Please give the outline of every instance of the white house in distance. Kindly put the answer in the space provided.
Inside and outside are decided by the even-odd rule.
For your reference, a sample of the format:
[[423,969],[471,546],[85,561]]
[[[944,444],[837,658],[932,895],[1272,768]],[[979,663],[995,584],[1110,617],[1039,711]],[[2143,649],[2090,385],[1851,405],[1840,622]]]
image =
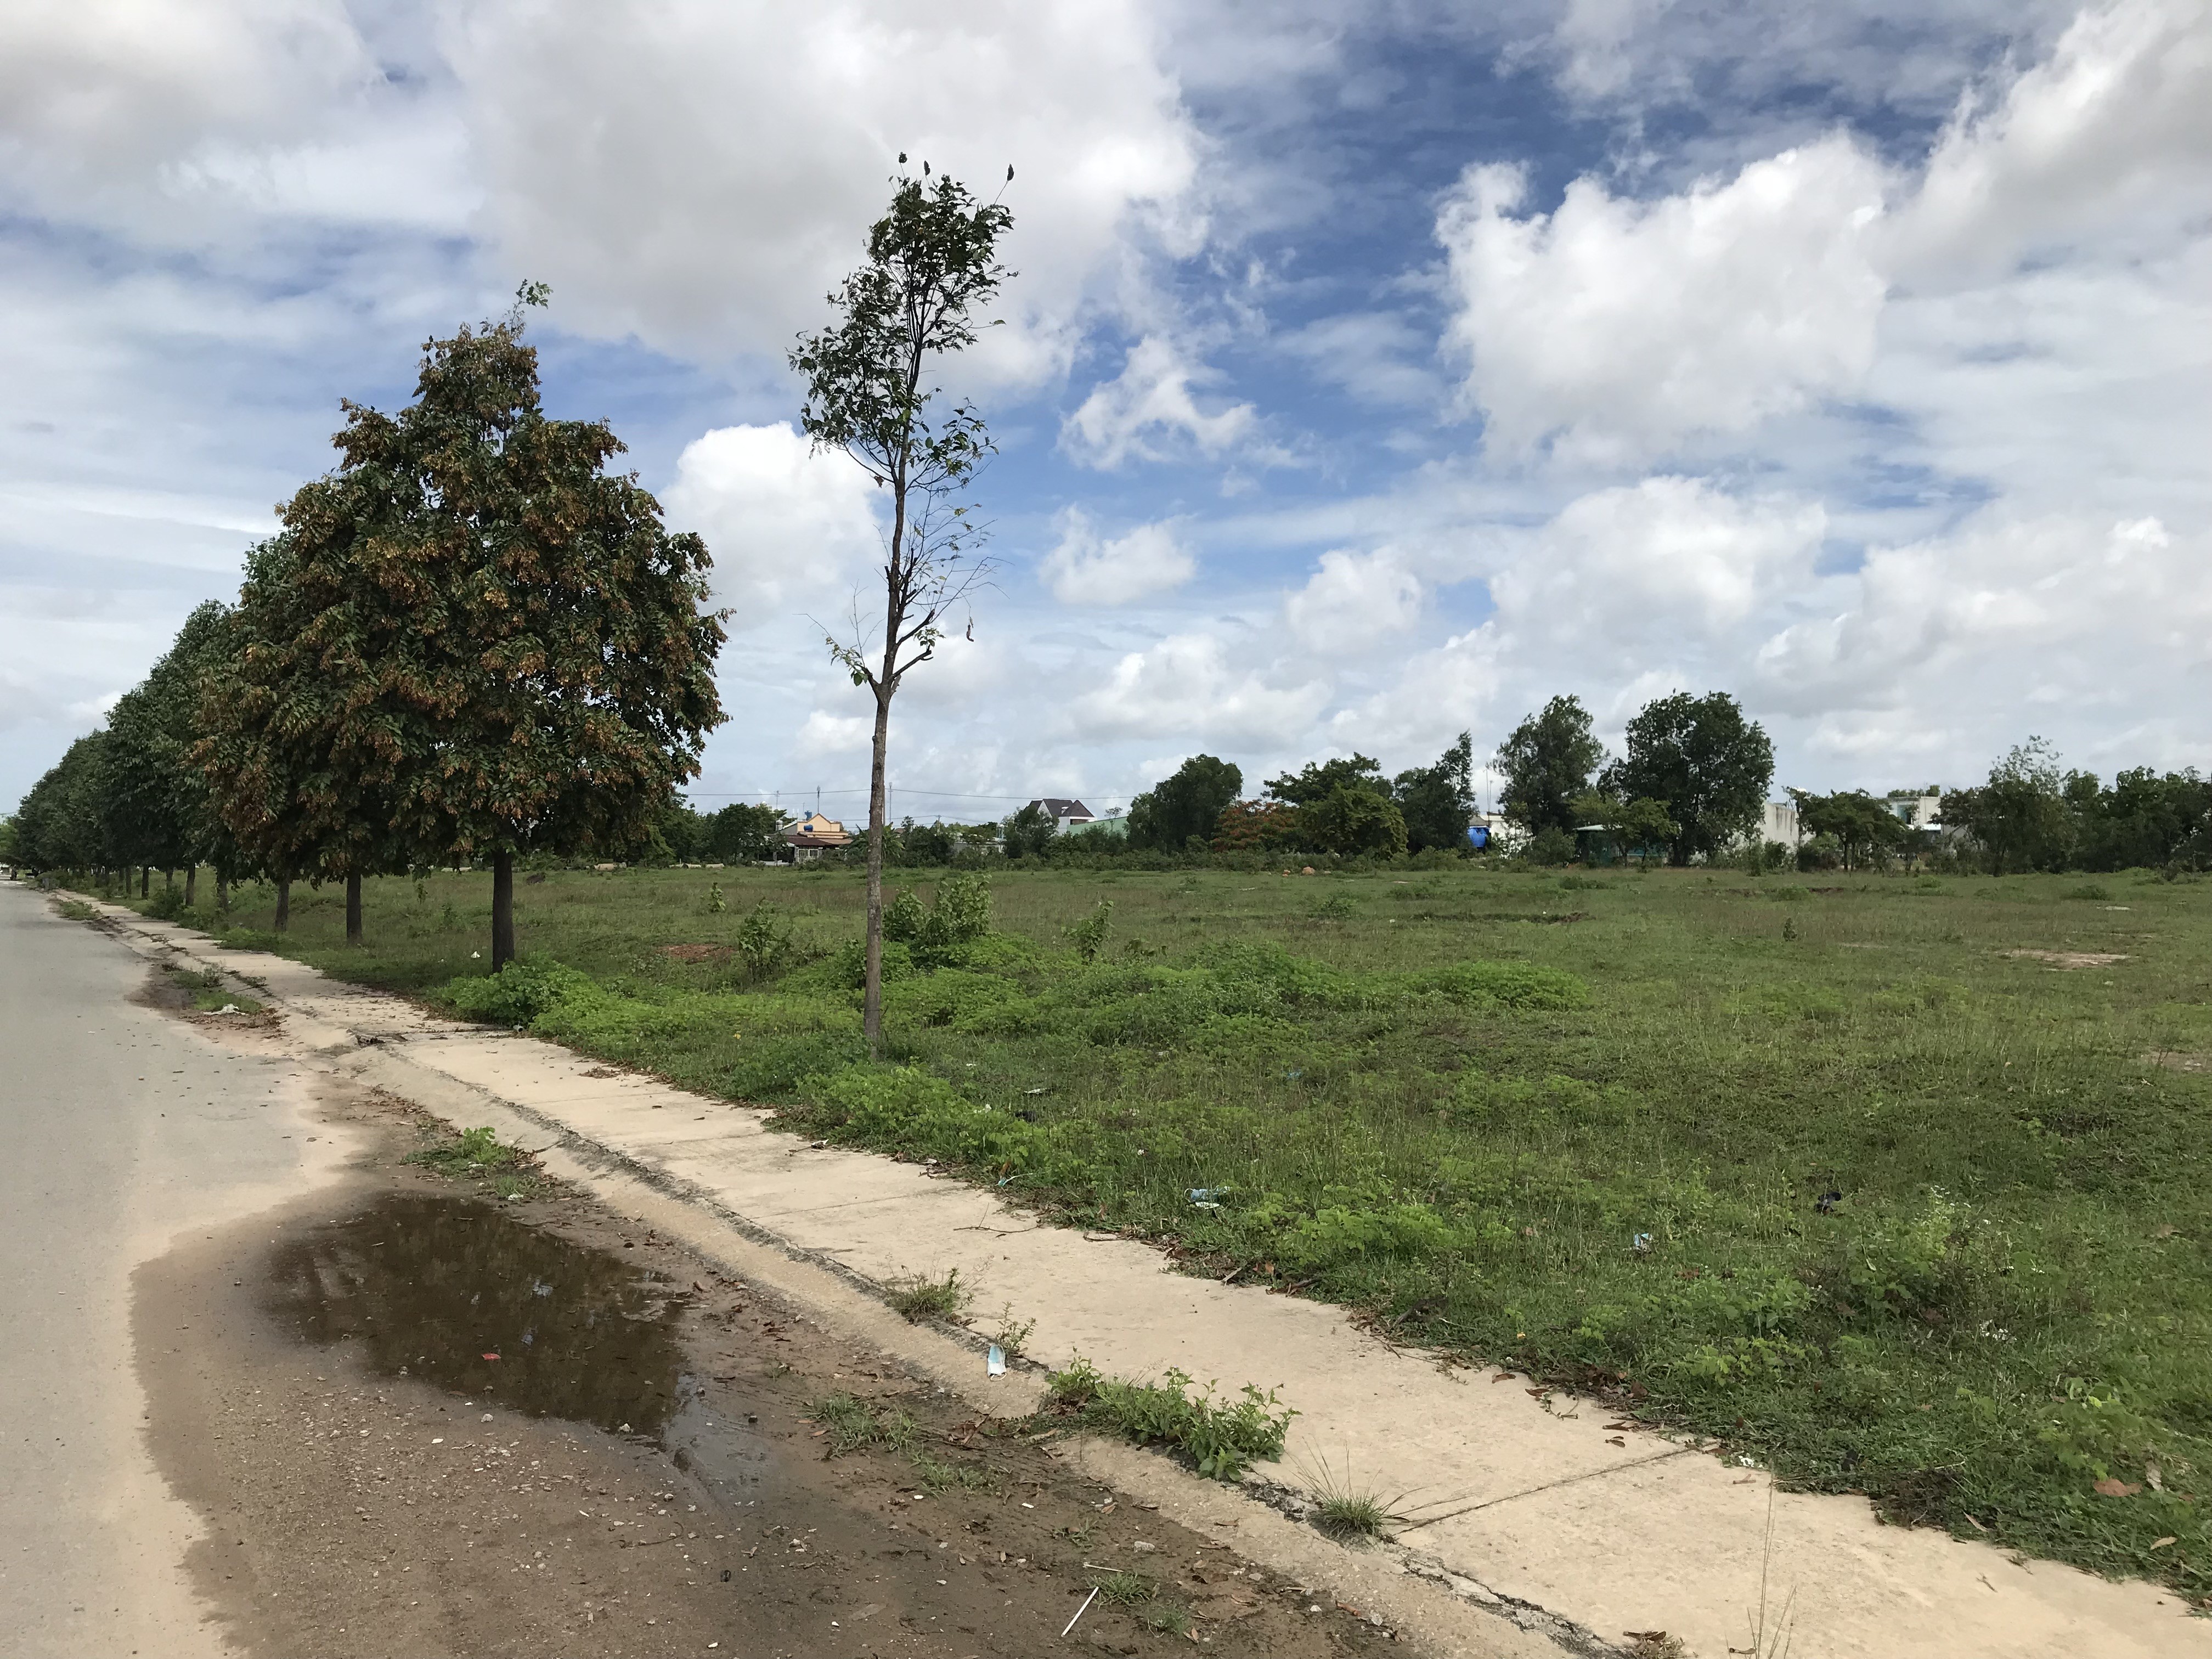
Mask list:
[[1027,810],[1039,810],[1054,820],[1056,832],[1063,833],[1093,823],[1097,817],[1081,800],[1060,798],[1040,798],[1030,802]]
[[[1909,828],[1931,830],[1940,829],[1940,793],[1932,792],[1918,794],[1906,793],[1888,795],[1882,803]],[[1803,834],[1796,801],[1788,799],[1765,803],[1761,833],[1765,841],[1779,842],[1794,848],[1802,843]]]

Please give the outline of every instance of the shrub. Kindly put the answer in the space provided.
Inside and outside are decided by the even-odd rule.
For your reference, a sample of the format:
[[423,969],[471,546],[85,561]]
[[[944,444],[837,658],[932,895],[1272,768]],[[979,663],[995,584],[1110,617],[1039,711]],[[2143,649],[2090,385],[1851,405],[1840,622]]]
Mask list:
[[1189,1392],[1192,1376],[1171,1368],[1160,1383],[1141,1383],[1106,1377],[1079,1355],[1068,1368],[1048,1376],[1048,1398],[1054,1407],[1089,1425],[1120,1435],[1141,1446],[1166,1444],[1189,1458],[1202,1475],[1226,1481],[1237,1480],[1252,1462],[1280,1457],[1293,1410],[1272,1410],[1278,1403],[1277,1395],[1247,1383],[1234,1403],[1217,1403],[1214,1384],[1194,1398]]
[[1550,826],[1538,832],[1528,842],[1522,855],[1531,864],[1547,867],[1561,866],[1572,862],[1577,848],[1572,835],[1555,826]]
[[1113,906],[1112,900],[1102,900],[1085,918],[1065,928],[1063,934],[1082,962],[1088,963],[1095,962],[1109,934]]
[[445,988],[445,1000],[462,1017],[492,1024],[524,1027],[559,1006],[565,998],[592,995],[599,989],[586,975],[558,964],[538,964],[512,961],[495,975],[461,977],[450,981]]
[[794,951],[792,930],[780,921],[778,911],[766,901],[756,905],[739,925],[732,945],[751,980],[765,979],[788,959]]

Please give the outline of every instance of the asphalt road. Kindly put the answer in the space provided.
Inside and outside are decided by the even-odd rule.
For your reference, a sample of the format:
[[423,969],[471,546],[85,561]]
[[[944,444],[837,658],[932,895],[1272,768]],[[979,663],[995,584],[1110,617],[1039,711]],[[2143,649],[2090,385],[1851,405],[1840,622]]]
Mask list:
[[131,1273],[179,1242],[309,1191],[336,1175],[343,1153],[327,1125],[308,1119],[309,1076],[274,1053],[228,1045],[133,999],[149,981],[149,964],[112,937],[57,916],[44,896],[9,881],[0,886],[0,1651],[39,1659],[156,1654],[182,1659],[233,1652],[189,1588],[182,1563],[199,1524],[157,1475],[143,1431],[146,1407],[131,1349]]

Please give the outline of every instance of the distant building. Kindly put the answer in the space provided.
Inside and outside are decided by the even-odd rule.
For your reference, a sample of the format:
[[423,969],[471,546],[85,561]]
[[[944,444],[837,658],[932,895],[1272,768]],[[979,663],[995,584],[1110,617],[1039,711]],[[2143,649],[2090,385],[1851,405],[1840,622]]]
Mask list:
[[1761,834],[1762,841],[1778,842],[1794,848],[1802,842],[1802,829],[1795,800],[1782,800],[1765,803]]
[[1096,821],[1096,816],[1080,800],[1060,798],[1041,798],[1030,802],[1028,810],[1038,810],[1054,820],[1056,830],[1063,833],[1072,829],[1090,825]]
[[850,847],[854,839],[841,822],[830,819],[817,811],[811,812],[784,829],[782,835],[793,862],[802,864],[815,861],[826,851]]

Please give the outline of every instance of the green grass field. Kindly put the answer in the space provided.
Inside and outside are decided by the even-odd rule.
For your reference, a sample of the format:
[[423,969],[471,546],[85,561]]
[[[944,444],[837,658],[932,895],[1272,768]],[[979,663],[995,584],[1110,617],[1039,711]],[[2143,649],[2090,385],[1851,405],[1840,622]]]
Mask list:
[[[863,892],[858,873],[691,870],[556,872],[518,890],[526,975],[474,1007],[701,1091],[775,1103],[802,1133],[946,1160],[1059,1217],[1173,1243],[1194,1270],[1267,1280],[1358,1309],[1394,1337],[1629,1396],[1643,1416],[1705,1432],[1803,1488],[1869,1492],[1887,1514],[2212,1598],[2212,883],[2109,878],[1750,878],[1724,870],[1582,876],[1464,868],[1352,876],[999,872],[990,933],[954,963],[888,986],[886,1062],[866,1062],[851,974]],[[443,1001],[488,948],[488,876],[371,884],[366,948],[345,949],[337,893],[299,894],[286,950],[337,973]],[[1105,900],[1111,926],[1087,964],[1066,933]],[[249,888],[235,920],[265,929],[271,895]]]

